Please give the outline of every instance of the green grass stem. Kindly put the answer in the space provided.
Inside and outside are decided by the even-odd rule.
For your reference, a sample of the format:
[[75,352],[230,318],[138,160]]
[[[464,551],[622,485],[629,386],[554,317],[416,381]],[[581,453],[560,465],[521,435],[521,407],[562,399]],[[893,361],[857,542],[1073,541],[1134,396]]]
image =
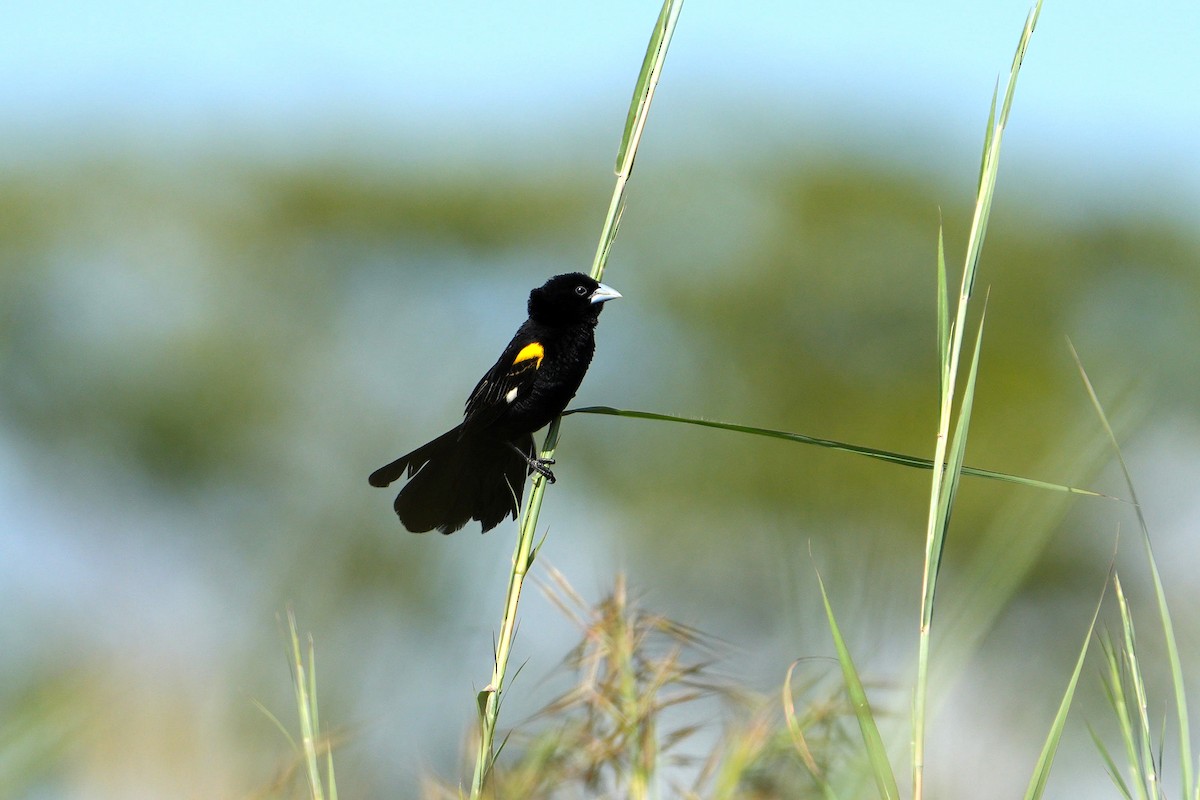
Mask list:
[[[312,800],[337,800],[337,791],[332,756],[332,748],[328,742],[322,739],[318,710],[315,667],[315,647],[310,635],[307,642],[307,658],[301,644],[294,612],[288,608],[287,621],[290,649],[290,664],[296,705],[298,710],[301,736],[298,749],[303,763]],[[322,779],[320,753],[321,749],[325,749],[326,773]],[[296,744],[277,719],[267,713],[282,729],[289,740]]]
[[[924,791],[925,739],[929,669],[929,652],[935,591],[941,550],[958,475],[947,462],[947,450],[960,452],[965,445],[966,427],[961,424],[970,395],[965,394],[959,411],[962,439],[950,442],[950,428],[966,319],[989,219],[998,171],[1000,149],[1024,55],[1041,9],[1039,0],[1028,16],[1013,59],[1000,113],[996,114],[996,95],[993,96],[985,138],[976,203],[969,234],[961,285],[954,321],[949,327],[949,347],[938,346],[943,358],[941,365],[941,403],[933,466],[922,585],[917,670],[914,692],[912,754],[913,800],[922,800]],[[945,328],[939,317],[939,332]],[[939,276],[939,293],[944,293]],[[939,275],[945,270],[939,266]]]
[[[567,410],[564,415],[581,414],[604,415],[646,420],[672,422],[773,438],[846,452],[908,467],[927,470],[932,469],[934,463],[931,459],[797,433],[779,430],[670,414],[613,408],[608,406],[591,406]],[[1109,499],[1117,499],[1095,491],[987,469],[963,465],[961,474],[1011,483],[1044,490]]]
[[[522,510],[518,535],[490,683],[477,695],[480,717],[480,742],[472,782],[471,799],[480,798],[495,760],[495,734],[507,666],[515,631],[520,595],[535,552],[533,544],[540,510],[546,487],[546,479],[535,473],[528,498]],[[616,170],[617,180],[604,222],[591,273],[596,280],[601,280],[624,211],[626,191],[653,97],[682,5],[682,0],[665,0],[653,30],[636,84],[619,150]],[[551,459],[555,454],[561,423],[561,416],[551,423],[541,453],[542,458]]]

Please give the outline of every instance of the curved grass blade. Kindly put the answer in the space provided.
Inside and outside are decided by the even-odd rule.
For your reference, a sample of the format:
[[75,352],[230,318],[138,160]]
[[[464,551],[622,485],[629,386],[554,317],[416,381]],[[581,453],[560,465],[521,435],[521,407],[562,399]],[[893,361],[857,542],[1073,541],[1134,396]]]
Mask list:
[[1182,793],[1186,797],[1200,798],[1200,786],[1195,781],[1193,770],[1188,708],[1182,666],[1172,620],[1160,574],[1153,552],[1146,520],[1133,483],[1131,474],[1125,461],[1117,438],[1094,388],[1072,343],[1068,340],[1068,345],[1090,399],[1111,444],[1121,469],[1134,506],[1155,590],[1156,603],[1167,651],[1179,726]]
[[263,703],[255,698],[250,698],[250,702],[269,720],[273,723],[286,739],[294,753],[298,756],[302,756],[300,748],[294,738],[277,716],[270,711]]
[[1096,607],[1073,672],[1033,772],[1030,783],[1025,794],[1025,800],[1040,800],[1044,792],[1073,698],[1094,631],[1103,600],[1104,591]]
[[[934,463],[931,459],[791,432],[745,425],[670,414],[622,409],[606,406],[590,406],[567,410],[563,416],[574,414],[590,414],[679,423],[768,437],[852,453],[904,466],[921,469],[931,469]],[[1029,487],[1094,497],[1114,499],[1108,495],[1087,489],[1062,485],[987,469],[963,466],[962,474],[1007,482]]]
[[898,786],[863,685],[835,618],[822,578],[818,572],[817,577],[835,647],[842,670],[848,696],[855,711],[880,797],[886,800],[899,800]]
[[792,663],[787,670],[782,688],[782,697],[786,726],[791,737],[794,747],[825,800],[838,800],[836,793],[815,761],[799,720],[796,714],[792,690],[792,679],[795,668],[801,662],[797,660]]

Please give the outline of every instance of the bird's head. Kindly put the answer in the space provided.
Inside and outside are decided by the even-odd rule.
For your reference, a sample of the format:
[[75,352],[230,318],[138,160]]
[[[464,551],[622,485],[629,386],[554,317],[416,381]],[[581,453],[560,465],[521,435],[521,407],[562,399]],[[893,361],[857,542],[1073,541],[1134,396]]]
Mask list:
[[532,291],[529,298],[528,309],[529,316],[537,322],[553,325],[568,325],[597,319],[605,301],[621,297],[620,293],[582,273],[569,273],[552,277],[542,286]]

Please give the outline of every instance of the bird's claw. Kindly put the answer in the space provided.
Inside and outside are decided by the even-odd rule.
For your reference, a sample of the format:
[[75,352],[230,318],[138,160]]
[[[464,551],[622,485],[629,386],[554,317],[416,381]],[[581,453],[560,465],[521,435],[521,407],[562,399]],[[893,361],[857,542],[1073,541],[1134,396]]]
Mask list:
[[557,480],[549,467],[557,462],[553,459],[536,458],[531,460],[530,465],[532,470],[545,478],[549,483],[554,484]]
[[509,445],[513,451],[519,455],[528,465],[530,472],[535,472],[545,478],[551,484],[557,482],[549,467],[557,462],[552,458],[546,458],[536,457],[525,452],[514,444],[510,443]]

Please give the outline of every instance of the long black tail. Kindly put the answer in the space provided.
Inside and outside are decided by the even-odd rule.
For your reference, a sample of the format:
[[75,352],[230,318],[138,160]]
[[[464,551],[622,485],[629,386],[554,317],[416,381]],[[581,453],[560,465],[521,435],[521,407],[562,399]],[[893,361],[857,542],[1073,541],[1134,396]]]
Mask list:
[[458,530],[472,520],[479,520],[485,533],[509,516],[516,518],[529,466],[512,448],[513,444],[526,453],[534,453],[533,437],[527,435],[513,442],[463,433],[460,425],[408,454],[375,471],[369,478],[371,486],[386,487],[406,474],[410,479],[395,499],[394,508],[404,526],[411,532],[426,532],[435,528],[446,535]]

